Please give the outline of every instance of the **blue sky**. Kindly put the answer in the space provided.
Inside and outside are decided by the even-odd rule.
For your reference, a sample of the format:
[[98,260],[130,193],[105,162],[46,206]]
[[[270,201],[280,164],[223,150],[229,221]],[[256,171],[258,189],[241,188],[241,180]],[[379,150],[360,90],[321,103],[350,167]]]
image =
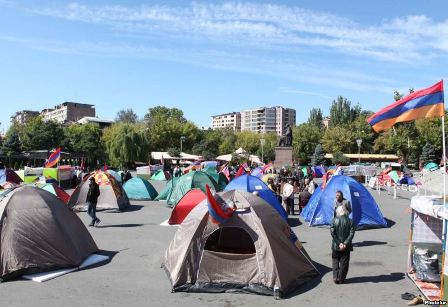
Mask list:
[[281,105],[297,109],[297,122],[305,122],[312,107],[321,107],[326,114],[333,98],[341,94],[366,109],[376,110],[392,102],[393,90],[405,91],[408,87],[423,88],[448,77],[448,1],[434,1],[378,1],[254,1],[250,2],[188,1],[20,1],[0,0],[0,121],[3,129],[9,125],[9,116],[18,110],[51,107],[66,100],[96,104],[98,117],[113,118],[121,108],[133,108],[140,117],[151,107],[157,105],[175,106],[184,110],[186,117],[201,126],[210,126],[210,115],[261,106]]

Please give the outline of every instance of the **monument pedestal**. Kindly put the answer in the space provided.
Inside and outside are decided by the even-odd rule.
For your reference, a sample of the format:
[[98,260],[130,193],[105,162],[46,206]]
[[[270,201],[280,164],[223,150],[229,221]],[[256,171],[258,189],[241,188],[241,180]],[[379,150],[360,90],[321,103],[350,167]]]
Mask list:
[[292,165],[293,161],[293,148],[291,147],[276,147],[275,150],[275,156],[274,167],[279,168],[280,168],[286,165]]

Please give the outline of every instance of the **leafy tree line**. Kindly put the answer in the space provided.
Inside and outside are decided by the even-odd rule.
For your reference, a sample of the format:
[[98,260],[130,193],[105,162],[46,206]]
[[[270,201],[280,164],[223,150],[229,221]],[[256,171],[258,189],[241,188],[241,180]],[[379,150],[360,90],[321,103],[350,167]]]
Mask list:
[[[294,154],[299,160],[304,162],[316,157],[315,150],[321,151],[315,147],[321,145],[324,152],[336,154],[339,161],[342,153],[358,153],[357,139],[362,139],[361,153],[381,153],[395,154],[408,163],[415,163],[441,160],[442,153],[441,118],[427,119],[421,119],[414,122],[398,123],[391,129],[382,133],[375,133],[366,120],[374,113],[363,109],[358,105],[354,105],[344,97],[339,96],[332,103],[329,110],[330,122],[328,129],[322,125],[323,111],[317,108],[311,110],[308,121],[297,126],[293,129],[294,139]],[[431,159],[428,159],[424,149],[424,145],[431,148]],[[395,91],[394,99],[399,101],[404,95]],[[409,93],[414,91],[410,88]]]
[[[148,162],[152,151],[167,151],[175,155],[179,155],[181,139],[183,151],[204,156],[207,160],[212,159],[219,155],[232,153],[241,146],[250,154],[263,155],[265,162],[274,160],[277,137],[276,133],[259,134],[249,131],[235,132],[231,129],[201,130],[192,122],[186,119],[181,109],[156,106],[149,109],[141,118],[131,109],[122,110],[117,113],[116,122],[103,130],[95,124],[80,125],[76,123],[64,126],[52,121],[44,122],[41,117],[32,118],[25,124],[13,123],[0,143],[1,153],[7,157],[12,157],[24,151],[37,150],[50,150],[60,146],[64,150],[86,158],[87,163],[94,165],[96,161],[105,162],[113,166],[127,166],[135,161]],[[342,153],[357,153],[358,149],[355,139],[362,138],[361,153],[390,153],[398,155],[408,162],[417,163],[423,154],[422,160],[440,159],[442,147],[440,119],[425,119],[410,123],[398,124],[387,132],[378,134],[373,131],[366,120],[373,112],[365,110],[339,95],[332,103],[328,111],[331,119],[328,128],[323,125],[324,112],[318,108],[311,109],[308,121],[293,127],[293,156],[302,163],[321,164],[324,160],[325,153],[334,153],[337,161],[344,161]],[[393,95],[398,101],[403,95],[397,92]],[[261,139],[266,140],[262,149]]]

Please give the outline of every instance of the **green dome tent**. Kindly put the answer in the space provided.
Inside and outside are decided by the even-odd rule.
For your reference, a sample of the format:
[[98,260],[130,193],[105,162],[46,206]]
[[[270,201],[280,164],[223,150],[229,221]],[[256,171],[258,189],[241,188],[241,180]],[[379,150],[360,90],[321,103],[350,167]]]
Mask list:
[[168,181],[165,187],[159,194],[156,198],[155,200],[158,201],[163,200],[167,200],[170,195],[172,192],[180,177],[172,177],[171,180]]
[[192,189],[199,189],[206,193],[205,185],[209,185],[210,189],[218,190],[217,185],[213,179],[204,172],[198,171],[193,171],[195,172],[190,172],[180,177],[177,183],[169,196],[167,200],[167,206],[173,207],[179,202],[186,193]]
[[219,173],[213,168],[209,167],[204,170],[205,173],[214,180],[216,185],[218,189],[218,191],[223,191],[229,182],[226,177],[223,173]]
[[424,166],[425,171],[426,170],[435,170],[439,168],[439,167],[436,163],[432,162],[430,162],[428,163]]
[[159,195],[155,189],[147,180],[138,177],[134,177],[125,183],[123,187],[130,200],[153,200]]
[[158,170],[151,176],[150,180],[155,180],[164,181],[169,180],[169,178],[167,174],[161,169],[159,170]]

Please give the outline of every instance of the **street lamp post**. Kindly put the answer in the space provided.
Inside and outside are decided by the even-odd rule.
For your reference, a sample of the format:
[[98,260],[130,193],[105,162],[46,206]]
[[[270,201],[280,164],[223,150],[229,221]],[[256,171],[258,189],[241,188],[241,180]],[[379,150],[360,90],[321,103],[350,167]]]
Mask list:
[[261,158],[263,159],[261,159],[264,164],[264,151],[265,139],[263,138],[260,139],[261,147],[261,153],[262,157]]
[[360,151],[362,142],[362,139],[359,138],[359,139],[356,140],[356,141],[358,148],[358,162],[359,164],[361,159],[360,155]]
[[180,139],[180,151],[182,154],[183,150],[183,142],[185,141],[186,137],[185,136],[181,136]]

